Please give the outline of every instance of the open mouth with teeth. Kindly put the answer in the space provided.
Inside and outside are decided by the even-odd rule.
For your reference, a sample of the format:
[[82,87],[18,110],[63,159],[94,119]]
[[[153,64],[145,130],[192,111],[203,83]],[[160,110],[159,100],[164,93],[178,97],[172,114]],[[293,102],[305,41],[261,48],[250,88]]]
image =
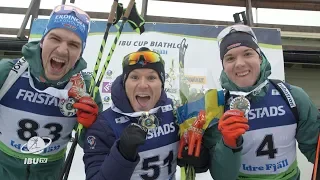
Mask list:
[[64,62],[66,61],[56,58],[51,58],[50,63],[50,64],[52,68],[55,72],[60,72],[62,70],[66,63]]
[[138,103],[141,107],[146,107],[148,105],[149,101],[151,98],[151,96],[147,95],[136,95],[136,99]]
[[236,73],[236,76],[240,77],[244,77],[250,73],[250,71],[248,70],[246,71]]

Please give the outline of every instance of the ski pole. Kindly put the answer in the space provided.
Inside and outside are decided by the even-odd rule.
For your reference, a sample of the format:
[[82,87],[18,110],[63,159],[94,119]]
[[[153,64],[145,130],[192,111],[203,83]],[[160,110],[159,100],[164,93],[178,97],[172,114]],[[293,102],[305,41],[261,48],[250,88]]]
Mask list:
[[318,137],[318,140],[316,152],[316,156],[314,162],[313,171],[312,175],[311,180],[316,180],[320,178],[320,173],[319,164],[320,158],[319,160],[320,142],[320,134]]
[[93,91],[91,92],[90,92],[93,98],[94,96],[95,98],[95,94],[99,91],[99,87],[105,73],[110,61],[116,47],[124,26],[124,25],[127,21],[131,11],[135,3],[135,0],[130,0],[130,1],[122,18],[122,22],[120,27],[119,30],[118,30],[112,46],[107,57],[104,65],[97,82],[96,83],[96,84]]
[[[91,79],[91,84],[93,84],[94,86],[95,78],[97,73],[103,52],[109,32],[111,26],[116,13],[116,9],[118,4],[118,0],[114,0],[113,4],[112,5],[111,10],[109,14],[106,30],[103,38],[98,56],[96,63],[93,73],[93,77]],[[76,150],[76,146],[78,143],[78,141],[79,135],[83,127],[81,124],[78,124],[77,133],[76,131],[75,137],[69,152],[63,168],[59,178],[61,180],[64,178],[64,179],[67,179],[70,171],[74,155]],[[90,89],[89,87],[89,91],[90,93]],[[95,68],[97,67],[98,65],[98,68]]]

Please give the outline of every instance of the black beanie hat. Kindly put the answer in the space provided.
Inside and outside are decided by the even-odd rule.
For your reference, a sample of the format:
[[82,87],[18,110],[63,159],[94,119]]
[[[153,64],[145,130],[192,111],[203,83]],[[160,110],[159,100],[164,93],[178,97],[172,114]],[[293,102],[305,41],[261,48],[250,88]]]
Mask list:
[[[146,68],[155,70],[157,72],[162,83],[162,88],[164,88],[165,80],[165,76],[164,61],[160,62],[152,63],[137,63],[133,65],[129,65],[123,66],[123,85],[125,85],[125,81],[126,81],[130,72],[136,69]],[[141,47],[137,52],[146,51],[151,51],[150,49],[145,47]],[[139,61],[144,60],[143,56],[141,56],[139,60]],[[154,52],[153,50],[152,52]]]
[[249,34],[244,32],[232,32],[225,37],[224,37],[221,43],[220,44],[220,57],[222,61],[223,59],[225,54],[230,50],[237,47],[244,46],[251,48],[256,51],[259,55],[261,58],[261,51],[259,46],[258,45],[257,40],[255,40],[255,38]]

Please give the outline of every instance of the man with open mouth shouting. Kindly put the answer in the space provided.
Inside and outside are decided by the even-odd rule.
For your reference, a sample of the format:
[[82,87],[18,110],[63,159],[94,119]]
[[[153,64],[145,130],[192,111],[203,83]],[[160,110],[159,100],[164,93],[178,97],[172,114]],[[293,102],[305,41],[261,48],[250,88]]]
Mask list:
[[130,53],[124,57],[122,65],[123,71],[112,84],[111,91],[111,95],[113,103],[109,108],[99,115],[96,122],[87,130],[86,137],[89,142],[84,144],[84,159],[86,174],[86,179],[95,180],[119,179],[134,180],[148,179],[171,180],[175,179],[175,175],[177,164],[177,155],[179,138],[178,133],[179,129],[175,122],[175,117],[173,111],[173,101],[166,94],[164,90],[165,76],[165,66],[164,61],[158,53],[152,51],[145,47],[141,47],[137,52]]
[[[136,52],[131,53],[125,56],[122,63],[123,69],[123,73],[112,83],[111,92],[111,96],[113,104],[106,110],[99,115],[97,121],[87,130],[86,137],[89,142],[84,144],[84,159],[86,174],[86,179],[96,180],[109,179],[161,179],[165,180],[174,179],[177,164],[178,134],[178,127],[175,123],[175,118],[173,112],[173,103],[171,99],[167,98],[164,88],[165,76],[164,61],[158,53],[149,50],[148,48],[142,47]],[[91,143],[93,139],[95,143]]]
[[17,60],[13,60],[5,59],[0,61],[0,121],[2,125],[0,127],[0,175],[1,179],[19,180],[21,179],[34,180],[57,180],[63,165],[67,145],[70,140],[72,131],[78,123],[82,124],[87,129],[96,119],[99,110],[102,111],[102,105],[100,95],[97,95],[95,101],[85,92],[89,89],[90,77],[81,73],[88,66],[82,56],[90,27],[90,17],[83,11],[76,7],[68,5],[58,5],[52,12],[41,40],[27,43],[22,50],[23,57]]

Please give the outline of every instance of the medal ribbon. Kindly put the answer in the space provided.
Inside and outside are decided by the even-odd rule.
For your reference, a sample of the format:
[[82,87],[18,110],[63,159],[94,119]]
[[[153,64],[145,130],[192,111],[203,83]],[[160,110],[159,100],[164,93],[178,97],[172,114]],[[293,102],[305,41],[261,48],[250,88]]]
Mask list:
[[263,87],[264,87],[268,84],[268,80],[266,80],[258,86],[256,88],[249,92],[235,91],[229,91],[230,95],[243,96],[244,96],[244,97],[249,95],[249,94],[253,93],[253,95],[255,95],[259,93]]
[[[145,113],[146,115],[146,111],[143,111],[131,113],[124,113],[119,109],[112,103],[111,105],[111,109],[115,112],[131,117],[140,117],[144,115]],[[154,108],[149,111],[147,111],[147,113],[152,114],[153,114],[157,113],[159,109],[161,106]]]
[[[30,86],[35,90],[40,93],[45,93],[60,99],[65,99],[65,100],[69,98],[68,93],[69,90],[72,86],[73,84],[70,80],[68,83],[64,88],[65,89],[58,89],[53,87],[49,87],[43,90],[38,90],[40,89],[35,88],[33,80],[30,73],[30,68],[28,68],[28,75]],[[79,74],[74,75],[75,76]]]

